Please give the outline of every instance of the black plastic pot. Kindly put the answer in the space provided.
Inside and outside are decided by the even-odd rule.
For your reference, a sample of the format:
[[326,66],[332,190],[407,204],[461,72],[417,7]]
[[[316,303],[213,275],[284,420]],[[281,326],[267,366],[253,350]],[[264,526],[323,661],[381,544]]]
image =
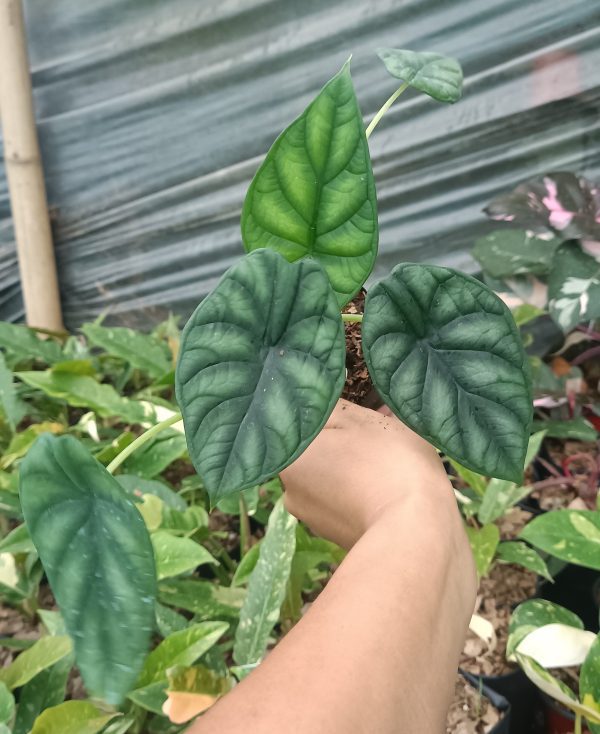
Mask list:
[[542,579],[538,585],[538,596],[542,598],[560,605],[572,611],[582,619],[585,629],[596,633],[599,629],[600,591],[600,572],[571,564],[567,564],[555,577],[553,584]]
[[501,695],[487,686],[483,682],[480,677],[461,670],[460,673],[469,683],[483,694],[487,698],[488,698],[496,709],[503,713],[503,715],[499,722],[490,730],[489,734],[511,734],[512,731],[511,726],[511,707],[508,701]]

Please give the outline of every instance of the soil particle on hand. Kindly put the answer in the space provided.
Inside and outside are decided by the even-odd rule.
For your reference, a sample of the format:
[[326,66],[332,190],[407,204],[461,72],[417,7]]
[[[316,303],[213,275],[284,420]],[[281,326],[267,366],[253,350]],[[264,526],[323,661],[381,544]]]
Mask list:
[[484,695],[476,688],[468,683],[462,676],[458,675],[455,682],[454,698],[448,712],[446,724],[446,734],[488,734],[498,722],[502,715]]
[[[347,373],[346,380],[341,397],[356,404],[373,409],[380,408],[382,401],[374,387],[369,374],[362,350],[362,323],[345,323],[346,351],[346,367]],[[354,314],[363,314],[366,294],[363,288],[343,310],[343,313]]]

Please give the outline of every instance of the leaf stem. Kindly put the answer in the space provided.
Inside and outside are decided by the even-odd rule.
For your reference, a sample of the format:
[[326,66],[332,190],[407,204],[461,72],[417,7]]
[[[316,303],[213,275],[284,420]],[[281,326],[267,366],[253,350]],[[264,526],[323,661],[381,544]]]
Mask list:
[[582,734],[582,716],[579,712],[575,712],[575,723],[574,734]]
[[363,321],[363,314],[342,314],[342,318],[343,322],[348,323],[359,323]]
[[408,87],[408,82],[405,82],[393,93],[376,114],[366,129],[366,138],[368,139],[380,120],[396,100]]
[[180,413],[175,414],[153,426],[138,437],[130,444],[123,449],[113,460],[107,467],[107,471],[112,474],[131,454],[155,436],[170,426],[180,421],[182,417]]
[[250,548],[250,537],[251,533],[248,512],[247,505],[242,494],[240,492],[239,499],[240,533],[240,561]]

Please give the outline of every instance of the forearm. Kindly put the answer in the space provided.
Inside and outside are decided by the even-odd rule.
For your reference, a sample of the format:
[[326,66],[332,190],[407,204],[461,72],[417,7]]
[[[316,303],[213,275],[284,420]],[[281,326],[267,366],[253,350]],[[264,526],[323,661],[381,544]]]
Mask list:
[[416,732],[420,734],[440,734],[450,698],[457,664],[474,601],[475,586],[472,562],[455,507],[448,500],[420,499],[414,493],[379,520],[358,541],[311,609],[254,673],[194,725],[188,734],[233,734],[243,731],[266,734],[284,731],[294,734],[350,734]]

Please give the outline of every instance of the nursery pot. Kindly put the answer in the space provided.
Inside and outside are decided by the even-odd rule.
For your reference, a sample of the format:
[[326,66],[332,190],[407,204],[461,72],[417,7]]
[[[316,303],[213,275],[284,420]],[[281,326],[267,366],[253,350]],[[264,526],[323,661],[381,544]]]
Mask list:
[[508,673],[497,676],[476,676],[468,674],[470,680],[480,681],[484,689],[493,693],[506,701],[510,707],[510,724],[506,730],[508,734],[531,734],[535,718],[536,712],[540,707],[537,687],[530,681],[520,668]]
[[[575,717],[573,713],[569,711],[552,698],[543,693],[541,695],[543,704],[544,716],[544,734],[573,734],[574,730]],[[589,729],[584,726],[583,730],[583,734],[590,734]]]
[[485,684],[480,676],[477,676],[461,670],[460,673],[468,682],[490,700],[494,707],[503,714],[501,719],[498,722],[489,732],[489,734],[511,734],[511,717],[512,715],[510,703],[503,696],[491,689]]
[[560,605],[575,613],[581,618],[584,624],[584,628],[593,632],[599,632],[600,586],[600,571],[569,564],[557,574],[553,583],[541,581],[538,587],[538,595],[542,598]]

